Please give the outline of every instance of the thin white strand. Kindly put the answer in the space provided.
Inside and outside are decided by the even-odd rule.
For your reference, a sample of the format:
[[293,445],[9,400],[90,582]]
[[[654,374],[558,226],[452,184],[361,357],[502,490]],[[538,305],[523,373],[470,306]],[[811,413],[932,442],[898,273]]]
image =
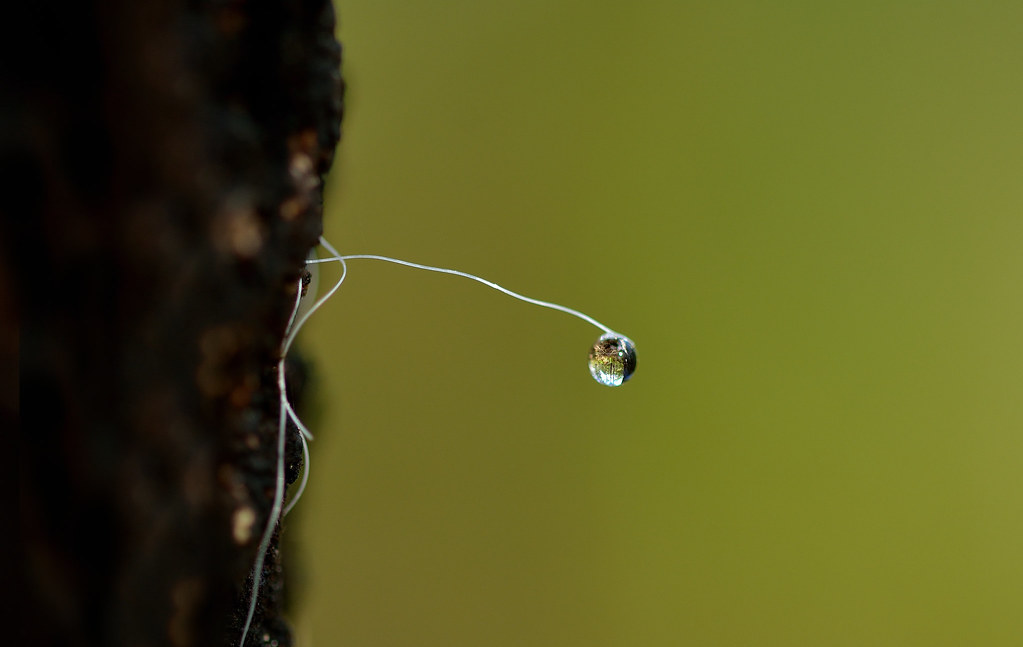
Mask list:
[[[312,314],[336,292],[344,281],[347,273],[347,267],[343,259],[339,259],[342,265],[342,274],[330,291],[316,302],[305,315],[296,321],[302,297],[302,280],[298,281],[296,300],[289,318],[278,364],[278,384],[280,395],[280,408],[277,450],[277,459],[274,497],[270,513],[257,551],[257,555],[253,569],[253,583],[247,615],[239,645],[243,647],[252,623],[261,583],[262,571],[274,528],[283,515],[292,509],[302,495],[308,481],[309,471],[309,454],[306,437],[311,439],[312,435],[295,413],[287,398],[285,368],[285,360],[292,344],[298,333]],[[289,414],[299,430],[304,459],[303,477],[298,491],[289,503],[287,509],[282,511],[285,480],[284,455],[285,451],[286,421]],[[336,256],[341,256],[331,245],[321,238],[320,242]]]
[[[333,287],[311,307],[295,325],[286,338],[282,348],[282,355],[286,355],[299,331],[309,319],[311,315],[317,311],[324,303],[335,294],[346,278],[347,270],[347,266],[343,259],[337,258],[341,261],[342,267],[342,273],[340,277]],[[321,237],[320,242],[335,254],[335,257],[339,257],[335,250]],[[308,264],[315,261],[307,261]]]
[[289,402],[287,405],[288,414],[292,421],[300,431],[300,435],[309,440],[313,440],[314,436],[302,422]]
[[295,507],[305,490],[307,485],[309,476],[310,456],[307,439],[304,435],[299,435],[303,452],[303,475],[296,493],[290,499],[283,511],[283,516],[287,516],[290,511]]
[[278,363],[278,384],[280,392],[280,410],[277,446],[277,459],[274,497],[270,513],[257,551],[257,555],[253,570],[253,582],[249,607],[239,646],[243,647],[252,621],[260,587],[263,566],[274,529],[281,516],[285,483],[284,462],[287,404],[285,375],[285,359],[283,355]]
[[[333,257],[306,260],[307,264],[330,262],[341,262],[342,272],[334,286],[301,317],[297,318],[302,297],[302,283],[299,279],[295,303],[288,322],[278,365],[278,383],[280,394],[280,408],[277,449],[277,460],[274,497],[271,509],[258,549],[253,571],[253,582],[248,611],[239,646],[243,647],[249,631],[258,599],[263,567],[274,529],[281,518],[292,510],[303,494],[309,479],[309,450],[307,440],[312,440],[312,434],[301,421],[288,401],[286,390],[285,361],[288,352],[298,333],[314,312],[336,293],[343,283],[347,275],[347,260],[360,259],[379,260],[417,269],[458,276],[475,281],[524,302],[570,314],[608,333],[616,334],[613,330],[595,319],[579,311],[562,305],[525,296],[478,276],[456,270],[420,264],[380,255],[363,254],[341,255],[322,235],[319,240],[322,246],[332,253]],[[299,430],[304,459],[302,480],[297,491],[288,503],[287,507],[283,507],[285,480],[284,454],[285,450],[286,422],[289,416]]]
[[[275,482],[275,491],[270,513],[258,548],[252,574],[253,581],[249,606],[239,645],[243,647],[253,619],[262,577],[262,570],[273,533],[274,528],[282,516],[282,510],[285,481],[285,468],[284,461],[287,413],[292,408],[287,398],[285,367],[287,348],[282,346],[282,350],[278,365],[278,381],[280,404]],[[302,280],[298,279],[296,298],[286,329],[286,342],[297,330],[296,319],[302,297]]]
[[343,265],[347,260],[360,259],[369,259],[389,262],[413,268],[458,276],[478,282],[519,300],[535,305],[560,311],[574,316],[593,325],[606,333],[615,333],[612,329],[589,316],[577,310],[558,304],[531,298],[508,289],[493,282],[474,275],[456,270],[420,264],[384,256],[368,254],[340,255],[321,237],[320,242],[333,253],[333,257],[309,260],[309,264],[340,261]]

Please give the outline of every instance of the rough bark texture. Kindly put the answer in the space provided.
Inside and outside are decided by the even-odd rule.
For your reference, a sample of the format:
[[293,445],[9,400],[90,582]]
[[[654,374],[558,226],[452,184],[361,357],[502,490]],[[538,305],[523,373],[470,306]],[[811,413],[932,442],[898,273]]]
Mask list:
[[[19,458],[23,645],[237,645],[247,606],[251,567],[274,491],[278,405],[276,361],[305,257],[321,230],[322,179],[338,142],[341,111],[340,47],[334,39],[334,15],[329,0],[195,1],[86,0],[62,5],[31,3],[5,10],[5,47],[0,105],[0,174],[6,186],[2,200],[3,256],[0,272],[5,356],[15,354],[20,320],[20,405]],[[280,552],[275,539],[268,556],[259,606],[247,644],[288,645],[292,638],[282,615]],[[288,443],[288,481],[294,480],[302,462],[296,443]],[[5,392],[4,406],[17,424],[16,381]]]

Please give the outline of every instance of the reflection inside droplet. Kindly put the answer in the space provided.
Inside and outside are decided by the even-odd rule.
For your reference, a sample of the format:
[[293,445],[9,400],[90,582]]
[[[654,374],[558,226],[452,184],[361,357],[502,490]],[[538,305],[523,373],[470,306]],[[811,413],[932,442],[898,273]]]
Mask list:
[[599,338],[592,348],[589,354],[589,369],[594,379],[601,384],[608,386],[619,386],[629,379],[635,370],[637,363],[635,344],[628,338],[615,333],[606,333]]

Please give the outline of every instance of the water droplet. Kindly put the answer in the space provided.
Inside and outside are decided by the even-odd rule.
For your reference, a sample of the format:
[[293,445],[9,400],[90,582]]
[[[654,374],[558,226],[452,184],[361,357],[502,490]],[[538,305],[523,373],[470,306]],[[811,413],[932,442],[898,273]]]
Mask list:
[[629,379],[635,370],[637,363],[635,344],[628,338],[615,333],[606,333],[599,338],[592,348],[589,354],[589,367],[591,374],[596,381],[607,386],[619,386]]

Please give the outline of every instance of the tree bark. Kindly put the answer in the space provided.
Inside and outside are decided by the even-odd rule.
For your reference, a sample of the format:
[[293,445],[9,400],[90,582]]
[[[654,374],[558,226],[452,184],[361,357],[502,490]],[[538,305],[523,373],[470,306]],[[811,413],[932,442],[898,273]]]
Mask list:
[[[20,594],[23,645],[237,645],[245,618],[255,552],[273,501],[279,405],[275,367],[305,258],[321,231],[322,181],[339,137],[341,112],[340,47],[334,37],[334,14],[329,0],[195,1],[88,0],[60,5],[29,3],[5,11],[3,71],[0,110],[0,175],[5,183],[0,294],[6,305],[0,326],[7,358],[20,352],[20,380],[4,386],[4,410],[17,431],[22,586]],[[289,645],[291,632],[283,619],[280,549],[275,536],[267,557],[259,603],[247,645]],[[287,481],[293,481],[302,466],[299,446],[292,440],[287,450]]]

